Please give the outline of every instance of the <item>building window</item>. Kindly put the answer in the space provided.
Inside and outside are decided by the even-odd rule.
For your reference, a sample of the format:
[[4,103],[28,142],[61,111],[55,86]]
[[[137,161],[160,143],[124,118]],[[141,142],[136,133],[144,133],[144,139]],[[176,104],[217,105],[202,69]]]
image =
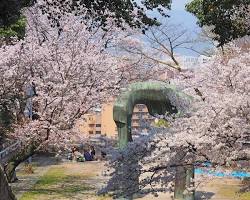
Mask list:
[[96,124],[96,127],[101,127],[101,124]]
[[101,134],[101,131],[96,131],[96,134]]
[[94,127],[94,124],[89,124],[89,127]]
[[93,134],[93,131],[89,131],[89,134]]

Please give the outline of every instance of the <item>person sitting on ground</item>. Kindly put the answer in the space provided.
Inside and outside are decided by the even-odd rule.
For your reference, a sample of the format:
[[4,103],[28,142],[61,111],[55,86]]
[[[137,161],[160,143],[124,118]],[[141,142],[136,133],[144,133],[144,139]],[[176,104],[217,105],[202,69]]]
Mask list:
[[92,161],[93,159],[91,155],[88,150],[84,149],[84,155],[85,161]]
[[70,148],[68,153],[67,156],[68,161],[69,160],[73,160],[74,154],[74,152],[75,150],[73,146],[72,148]]
[[75,148],[73,152],[73,161],[85,161],[83,159],[83,155],[79,152],[78,148]]

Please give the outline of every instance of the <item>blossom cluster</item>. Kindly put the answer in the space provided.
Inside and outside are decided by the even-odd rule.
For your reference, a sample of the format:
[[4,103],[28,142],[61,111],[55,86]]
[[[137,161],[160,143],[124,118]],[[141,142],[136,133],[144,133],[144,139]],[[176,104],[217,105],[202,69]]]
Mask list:
[[[19,41],[14,45],[1,47],[0,52],[0,70],[1,103],[7,101],[11,112],[15,114],[17,122],[15,126],[15,130],[12,135],[14,139],[23,141],[25,145],[34,140],[41,141],[41,147],[45,147],[49,144],[56,146],[65,145],[65,143],[69,143],[71,139],[78,131],[74,129],[75,120],[98,106],[112,96],[116,95],[120,88],[133,81],[148,79],[152,73],[152,69],[143,70],[145,62],[131,57],[118,55],[115,50],[116,43],[123,39],[126,33],[121,31],[117,28],[113,27],[112,31],[106,32],[101,29],[97,28],[91,31],[76,17],[72,16],[67,16],[61,19],[61,29],[59,34],[58,29],[50,26],[47,18],[43,16],[37,7],[27,9],[26,13],[28,24],[24,40]],[[34,119],[27,119],[22,115],[26,112],[29,117]]]
[[[234,46],[230,46],[227,50],[226,54],[222,55],[218,53],[209,61],[196,70],[189,71],[180,73],[178,77],[170,82],[175,85],[190,98],[183,98],[183,104],[177,95],[171,95],[168,97],[173,105],[178,107],[181,114],[171,116],[168,114],[161,116],[168,120],[169,127],[160,129],[152,127],[150,133],[139,138],[128,144],[127,148],[123,150],[115,151],[111,157],[109,165],[112,170],[108,173],[110,179],[107,185],[101,192],[106,192],[111,191],[117,196],[131,196],[136,193],[142,193],[173,192],[175,174],[177,166],[197,166],[201,165],[205,162],[210,162],[212,167],[216,168],[221,167],[228,170],[232,167],[236,167],[239,160],[248,161],[250,157],[249,149],[245,144],[249,143],[250,129],[250,101],[249,97],[250,91],[250,54],[249,50],[242,50]],[[205,180],[201,176],[199,181]]]

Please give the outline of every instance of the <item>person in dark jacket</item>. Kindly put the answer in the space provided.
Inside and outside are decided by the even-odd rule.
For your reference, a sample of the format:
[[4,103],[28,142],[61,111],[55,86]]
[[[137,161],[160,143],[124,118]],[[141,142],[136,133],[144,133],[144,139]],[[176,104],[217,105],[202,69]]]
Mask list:
[[96,154],[94,146],[91,146],[90,149],[90,153],[91,155],[93,160],[94,160],[95,154]]
[[93,159],[91,155],[88,150],[84,149],[84,157],[85,161],[92,161]]

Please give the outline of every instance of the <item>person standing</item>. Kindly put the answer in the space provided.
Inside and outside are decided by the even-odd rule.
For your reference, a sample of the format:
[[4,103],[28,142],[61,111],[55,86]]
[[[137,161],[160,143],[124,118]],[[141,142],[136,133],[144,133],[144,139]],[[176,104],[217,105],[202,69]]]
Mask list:
[[94,160],[95,154],[96,154],[94,146],[91,146],[90,149],[90,153],[92,157],[92,160]]

